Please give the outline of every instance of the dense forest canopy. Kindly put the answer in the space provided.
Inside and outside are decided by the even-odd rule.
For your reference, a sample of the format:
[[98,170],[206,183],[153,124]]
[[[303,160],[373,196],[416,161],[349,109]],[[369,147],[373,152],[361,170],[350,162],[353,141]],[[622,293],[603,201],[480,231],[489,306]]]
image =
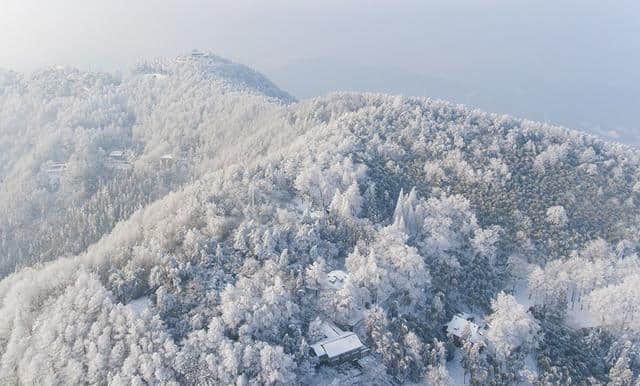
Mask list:
[[[28,76],[0,71],[0,384],[394,384],[401,383],[452,384],[632,384],[640,374],[640,260],[638,253],[640,217],[640,154],[630,148],[567,129],[481,112],[441,101],[376,94],[342,93],[298,102],[254,70],[207,53],[144,63],[125,73],[94,73],[55,67]],[[321,339],[323,321],[347,326],[356,318],[353,330],[369,351],[364,359],[329,365],[310,355],[310,345]],[[460,312],[472,316],[483,332],[483,340],[471,339],[469,330],[456,340],[442,328]],[[329,290],[319,290],[330,271],[344,271],[345,282]]]

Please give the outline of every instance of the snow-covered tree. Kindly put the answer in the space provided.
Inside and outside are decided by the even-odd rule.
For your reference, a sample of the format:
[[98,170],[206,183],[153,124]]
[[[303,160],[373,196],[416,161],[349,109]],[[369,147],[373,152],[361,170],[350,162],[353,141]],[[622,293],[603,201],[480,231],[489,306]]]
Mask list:
[[525,351],[535,347],[537,334],[541,328],[533,316],[512,296],[501,292],[497,296],[491,303],[492,312],[489,316],[487,320],[489,327],[486,334],[490,347],[499,361],[505,362],[514,350],[520,349]]

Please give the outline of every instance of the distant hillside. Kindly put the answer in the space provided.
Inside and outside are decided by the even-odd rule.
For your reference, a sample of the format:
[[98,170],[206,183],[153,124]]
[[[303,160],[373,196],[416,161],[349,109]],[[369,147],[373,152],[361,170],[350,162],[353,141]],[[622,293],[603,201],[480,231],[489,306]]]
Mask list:
[[[189,56],[141,64],[125,75],[81,72],[70,68],[53,68],[37,72],[27,78],[9,72],[0,91],[0,180],[0,211],[7,214],[0,219],[3,241],[0,245],[0,277],[13,270],[13,266],[48,260],[61,255],[79,253],[110,230],[116,222],[129,216],[135,210],[160,197],[229,156],[225,145],[251,134],[258,116],[282,104],[291,103],[293,99],[255,71],[211,55],[193,57]],[[182,160],[171,164],[171,171],[160,166],[163,154]],[[124,151],[124,156],[114,164],[109,156],[112,151]],[[55,164],[65,168],[64,173],[55,172]],[[61,232],[55,238],[50,232]]]
[[[49,69],[28,77],[9,75],[0,90],[0,213],[0,291],[0,383],[227,384],[459,384],[463,378],[475,384],[627,384],[637,377],[640,328],[640,260],[637,255],[640,238],[640,152],[571,130],[484,112],[425,98],[407,98],[378,94],[340,93],[297,102],[259,74],[216,57],[196,55],[142,64],[127,74],[86,73],[71,69]],[[351,330],[368,350],[364,358],[329,364],[312,355],[312,345],[325,339],[327,322]],[[442,329],[454,314],[473,315],[483,335],[464,333],[455,339]],[[339,270],[339,282],[327,276]]]
[[298,98],[312,98],[339,91],[378,92],[418,97],[425,96],[493,111],[545,122],[551,122],[599,135],[604,139],[636,146],[640,145],[640,127],[633,112],[639,109],[637,99],[639,82],[622,76],[618,79],[609,79],[577,73],[564,75],[550,79],[554,71],[540,71],[538,74],[492,66],[488,68],[477,68],[473,71],[456,69],[431,70],[427,68],[420,72],[412,71],[379,63],[358,63],[347,57],[331,57],[289,61],[282,65],[263,68],[269,77]]

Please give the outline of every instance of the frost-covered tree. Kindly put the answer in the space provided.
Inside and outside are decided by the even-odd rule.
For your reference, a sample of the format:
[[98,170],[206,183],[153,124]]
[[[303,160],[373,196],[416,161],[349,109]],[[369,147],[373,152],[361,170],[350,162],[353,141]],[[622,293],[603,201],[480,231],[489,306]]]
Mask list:
[[507,360],[514,350],[519,349],[526,351],[534,347],[536,342],[536,337],[540,329],[539,324],[531,314],[525,310],[523,306],[517,302],[513,296],[501,292],[491,303],[492,312],[487,319],[489,327],[486,334],[490,347],[499,361],[503,362]]
[[389,308],[392,304],[403,308],[420,306],[422,302],[426,301],[427,291],[430,286],[430,275],[423,258],[418,254],[416,249],[406,244],[407,235],[395,226],[382,228],[378,233],[376,242],[369,249],[368,254],[364,255],[357,249],[348,256],[346,263],[351,275],[351,279],[356,286],[364,287],[368,290],[370,303],[381,304]]

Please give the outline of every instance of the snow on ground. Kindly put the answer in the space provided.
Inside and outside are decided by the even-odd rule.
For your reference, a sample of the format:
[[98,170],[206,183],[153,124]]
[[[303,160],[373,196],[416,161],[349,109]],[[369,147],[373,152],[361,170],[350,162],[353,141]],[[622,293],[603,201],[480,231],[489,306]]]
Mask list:
[[[572,309],[570,308],[567,310],[566,325],[574,329],[596,327],[600,325],[587,310],[582,309],[578,306],[576,306]],[[523,305],[527,309],[535,304],[534,300],[530,298],[529,290],[526,281],[523,280],[516,283],[513,295],[519,303]]]
[[514,287],[513,295],[517,302],[525,307],[525,309],[528,309],[536,303],[531,299],[529,291],[528,284],[526,280],[521,280],[516,283]]
[[582,310],[577,306],[572,309],[567,310],[566,325],[575,329],[584,328],[596,327],[601,324],[586,310]]
[[138,316],[142,314],[145,310],[149,309],[151,305],[151,299],[147,296],[143,296],[128,303],[127,306],[134,314]]
[[[527,378],[533,381],[538,377],[537,362],[535,357],[535,353],[529,353],[525,358],[524,371],[520,373],[528,372],[530,376],[528,377],[522,377]],[[534,384],[529,381],[522,380],[518,384],[522,386],[530,386]]]
[[460,352],[456,348],[454,357],[451,361],[447,362],[446,367],[450,377],[449,386],[457,386],[465,384],[464,380],[464,370],[461,364]]
[[[450,378],[448,386],[456,386],[465,385],[465,373],[461,363],[461,357],[460,350],[456,348],[453,359],[445,364]],[[532,380],[536,378],[538,374],[536,361],[534,353],[530,353],[525,359],[524,371],[529,372]],[[517,382],[518,386],[529,386],[533,383],[524,380]]]

